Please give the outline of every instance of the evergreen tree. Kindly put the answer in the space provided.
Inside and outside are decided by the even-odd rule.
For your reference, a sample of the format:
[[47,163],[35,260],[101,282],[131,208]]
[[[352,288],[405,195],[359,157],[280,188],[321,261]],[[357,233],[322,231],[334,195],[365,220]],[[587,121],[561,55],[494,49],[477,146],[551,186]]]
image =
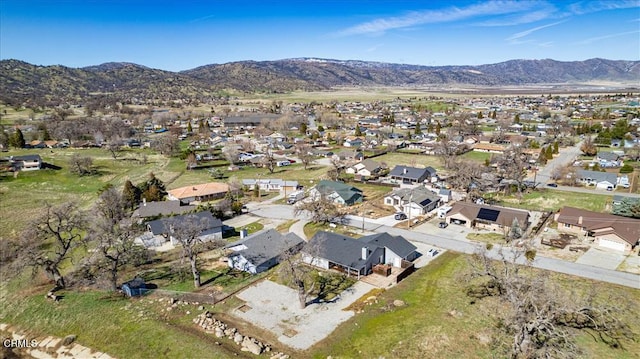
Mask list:
[[191,121],[189,121],[187,127],[187,131],[189,134],[193,133],[193,129],[192,126]]
[[516,114],[514,119],[514,123],[517,124],[521,123],[520,122],[520,118],[519,114]]
[[415,134],[418,135],[422,134],[420,123],[418,123],[420,122],[416,123]]
[[360,128],[359,125],[356,125],[355,130],[355,136],[362,136],[362,133]]
[[128,208],[133,209],[140,201],[141,196],[141,192],[139,188],[134,185],[130,180],[127,180],[124,185],[123,192],[123,199]]
[[544,148],[543,147],[540,151],[540,153],[538,159],[540,164],[546,164],[547,162],[546,152]]
[[24,148],[26,143],[22,132],[19,128],[17,128],[13,135],[9,138],[10,145],[16,148]]
[[556,142],[554,142],[553,147],[553,154],[558,154],[559,152],[559,144],[556,140]]
[[436,123],[435,134],[439,136],[441,132],[441,125],[439,121]]
[[613,214],[627,217],[636,218],[640,218],[640,200],[632,198],[624,198],[619,205],[613,206]]
[[324,132],[325,130],[323,126],[321,125],[320,124],[317,128],[318,132]]
[[477,116],[478,119],[483,119],[484,117],[482,111],[478,111]]
[[300,128],[300,132],[302,135],[306,135],[308,127],[306,123],[302,122],[304,123],[301,123]]
[[139,186],[141,192],[141,196],[148,201],[162,201],[167,194],[167,192],[164,183],[159,179],[151,172],[148,180]]
[[551,146],[547,146],[546,148],[545,155],[546,159],[551,160],[549,159],[553,159],[553,148]]

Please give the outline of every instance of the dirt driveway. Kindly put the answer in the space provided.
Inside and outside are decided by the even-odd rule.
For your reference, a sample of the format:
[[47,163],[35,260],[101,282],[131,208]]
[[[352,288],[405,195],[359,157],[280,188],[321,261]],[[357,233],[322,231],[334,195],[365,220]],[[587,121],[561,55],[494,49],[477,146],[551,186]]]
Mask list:
[[247,303],[232,311],[233,315],[269,331],[275,335],[281,343],[298,350],[305,350],[326,337],[341,323],[353,316],[355,312],[342,310],[376,287],[363,282],[357,282],[350,288],[342,293],[335,301],[322,303],[312,303],[304,309],[300,309],[296,291],[289,287],[267,280],[258,283],[235,295]]

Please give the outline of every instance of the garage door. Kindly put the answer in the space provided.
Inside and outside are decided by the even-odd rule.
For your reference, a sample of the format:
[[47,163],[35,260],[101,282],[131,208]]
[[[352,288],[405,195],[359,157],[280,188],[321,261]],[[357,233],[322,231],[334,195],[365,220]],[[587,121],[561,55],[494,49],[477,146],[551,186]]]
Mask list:
[[601,247],[608,248],[620,251],[624,251],[625,250],[625,246],[624,244],[609,240],[605,239],[599,239],[599,244]]

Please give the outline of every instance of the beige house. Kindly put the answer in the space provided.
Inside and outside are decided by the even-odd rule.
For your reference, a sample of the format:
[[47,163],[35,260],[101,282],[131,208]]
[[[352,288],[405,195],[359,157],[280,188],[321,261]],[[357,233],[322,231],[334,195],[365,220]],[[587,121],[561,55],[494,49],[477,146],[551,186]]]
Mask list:
[[463,225],[469,228],[475,228],[503,232],[508,232],[516,221],[523,231],[529,226],[529,212],[502,207],[493,206],[464,202],[456,202],[446,215],[445,220],[448,223]]
[[640,220],[636,219],[590,211],[571,207],[564,207],[553,217],[558,224],[558,231],[593,238],[595,243],[600,247],[622,251],[631,251],[638,243],[640,239]]
[[229,190],[229,185],[225,183],[210,182],[210,183],[200,184],[178,188],[168,191],[168,198],[171,200],[178,200],[185,204],[189,204],[196,201],[202,202],[203,201],[208,201],[223,198]]

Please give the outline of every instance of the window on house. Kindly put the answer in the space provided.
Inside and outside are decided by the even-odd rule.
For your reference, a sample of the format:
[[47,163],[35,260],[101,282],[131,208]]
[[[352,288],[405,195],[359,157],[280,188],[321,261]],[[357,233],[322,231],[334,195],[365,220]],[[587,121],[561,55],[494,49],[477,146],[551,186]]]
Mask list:
[[566,223],[564,223],[564,227],[566,228],[570,228],[572,226],[570,224]]

